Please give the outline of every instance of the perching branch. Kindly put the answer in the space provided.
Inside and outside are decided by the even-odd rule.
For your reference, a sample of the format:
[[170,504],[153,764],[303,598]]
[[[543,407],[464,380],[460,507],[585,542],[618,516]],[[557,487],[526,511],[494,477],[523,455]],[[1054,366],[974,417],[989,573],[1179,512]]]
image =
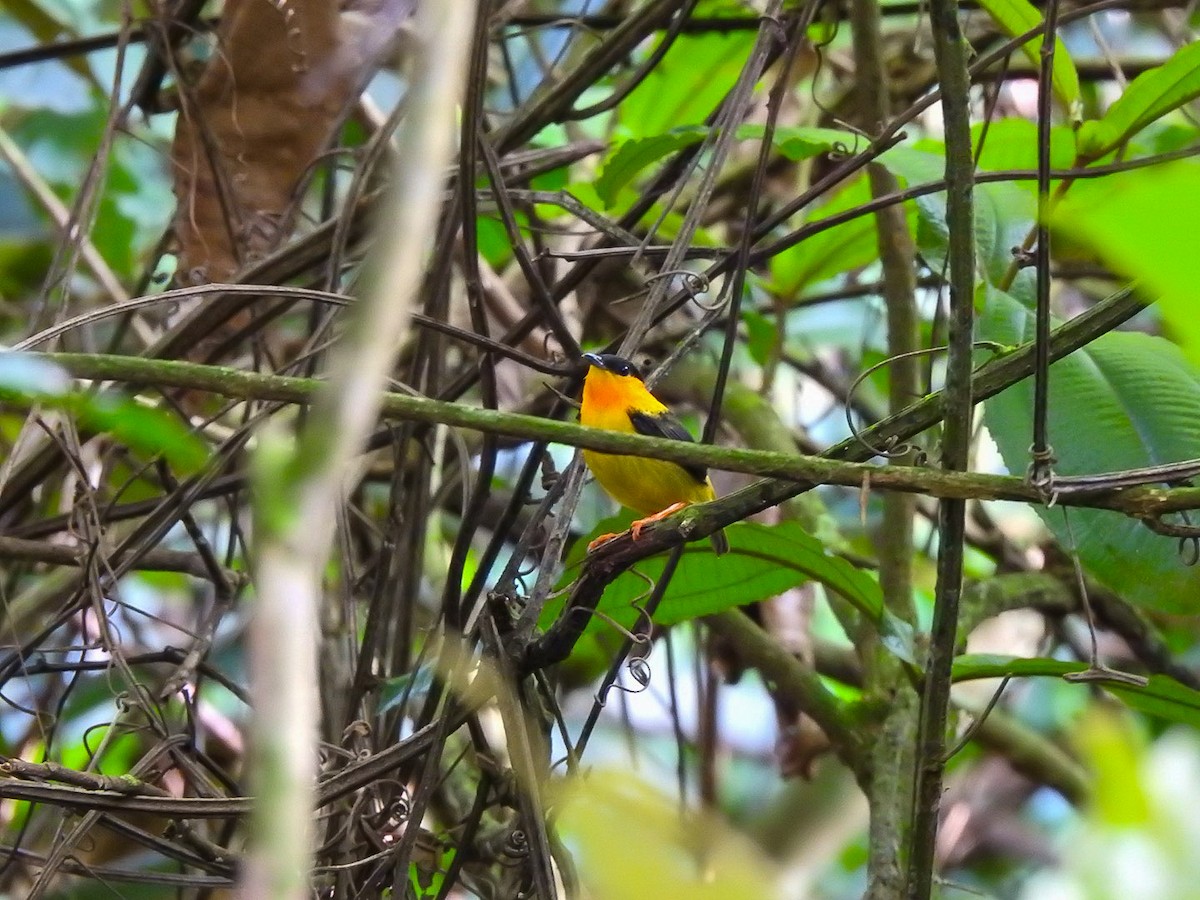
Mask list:
[[[705,506],[720,513],[720,521],[696,520],[697,537],[759,509],[776,504],[818,483],[914,492],[950,499],[1009,500],[1041,504],[1046,498],[1016,477],[958,472],[942,472],[914,467],[886,467],[827,458],[867,453],[851,440],[819,457],[698,445],[589,429],[575,424],[392,393],[381,394],[381,414],[389,419],[442,424],[526,440],[544,440],[585,448],[643,456],[774,478],[788,483],[764,482]],[[140,385],[209,391],[231,398],[310,403],[321,384],[319,380],[253,373],[227,367],[132,357],[79,354],[43,354],[75,377]],[[1065,478],[1059,504],[1107,509],[1142,519],[1200,507],[1200,489],[1140,486],[1111,490],[1099,479],[1082,491]],[[937,393],[865,433],[876,444],[886,437],[907,438],[936,422]],[[996,393],[1028,374],[1020,365],[1023,350],[982,366],[975,377],[981,386],[976,401]]]

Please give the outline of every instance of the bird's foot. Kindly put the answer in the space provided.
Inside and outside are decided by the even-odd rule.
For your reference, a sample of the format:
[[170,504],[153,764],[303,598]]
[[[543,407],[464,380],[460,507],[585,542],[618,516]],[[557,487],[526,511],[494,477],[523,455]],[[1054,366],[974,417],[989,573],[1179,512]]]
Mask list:
[[587,547],[587,553],[593,552],[602,545],[612,540],[621,536],[626,532],[620,533],[607,533],[599,536],[590,542]]
[[644,527],[668,517],[689,505],[683,502],[678,502],[658,512],[633,522],[628,531],[619,533],[608,533],[601,535],[589,542],[586,552],[591,553],[604,544],[625,534],[630,533],[634,541],[639,539]]
[[648,525],[666,518],[687,506],[685,502],[677,502],[654,514],[638,520],[632,523],[630,530],[634,540],[638,540],[643,529]]
[[621,538],[627,534],[632,534],[635,541],[642,536],[642,529],[655,522],[659,522],[681,510],[688,504],[684,503],[673,503],[665,509],[660,510],[653,515],[640,518],[630,526],[628,532],[620,532],[620,534],[602,534],[594,540],[588,542],[588,553],[591,553],[601,546],[614,539]]

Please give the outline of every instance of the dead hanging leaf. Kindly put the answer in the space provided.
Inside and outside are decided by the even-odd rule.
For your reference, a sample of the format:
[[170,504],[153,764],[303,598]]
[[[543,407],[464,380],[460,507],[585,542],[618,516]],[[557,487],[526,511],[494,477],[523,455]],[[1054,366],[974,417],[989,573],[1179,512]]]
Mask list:
[[171,155],[177,208],[174,229],[179,248],[178,282],[185,284],[228,281],[245,264],[274,251],[294,229],[301,192],[316,159],[327,147],[363,86],[412,10],[413,0],[359,0],[347,3],[336,0],[226,0],[215,51],[194,88],[182,88],[180,113]]
[[779,733],[776,743],[776,756],[778,760],[780,776],[785,779],[796,778],[811,780],[814,775],[814,767],[820,758],[832,752],[833,746],[826,734],[813,720],[799,712],[786,713],[776,697],[776,708],[779,727]]

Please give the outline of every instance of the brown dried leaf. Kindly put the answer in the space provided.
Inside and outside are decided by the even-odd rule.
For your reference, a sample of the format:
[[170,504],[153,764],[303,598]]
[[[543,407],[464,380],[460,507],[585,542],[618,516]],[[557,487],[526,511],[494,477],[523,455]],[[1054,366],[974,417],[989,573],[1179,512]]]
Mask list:
[[178,203],[174,228],[179,247],[179,282],[186,284],[228,281],[241,266],[274,250],[290,234],[295,223],[300,191],[318,155],[325,150],[360,90],[411,9],[411,0],[366,0],[341,9],[337,0],[230,0],[225,4],[215,53],[192,90],[185,91],[171,155]]

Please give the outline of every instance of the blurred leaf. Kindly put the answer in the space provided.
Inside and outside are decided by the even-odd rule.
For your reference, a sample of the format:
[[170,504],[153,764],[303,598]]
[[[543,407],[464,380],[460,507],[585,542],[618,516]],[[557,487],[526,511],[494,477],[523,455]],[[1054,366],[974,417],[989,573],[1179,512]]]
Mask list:
[[428,666],[421,666],[414,671],[397,677],[385,680],[378,690],[376,714],[381,715],[397,707],[403,702],[409,701],[424,702],[433,683],[433,669]]
[[1153,294],[1160,295],[1158,303],[1168,335],[1176,341],[1193,364],[1200,365],[1200,316],[1195,315],[1197,271],[1194,236],[1200,232],[1200,210],[1194,200],[1200,193],[1200,166],[1185,162],[1139,170],[1081,183],[1073,187],[1068,197],[1051,213],[1054,230],[1088,247],[1115,270],[1142,280]]
[[896,657],[914,666],[923,665],[923,660],[919,661],[916,649],[915,633],[913,626],[889,610],[884,608],[875,624],[883,646]]
[[[1102,688],[1118,697],[1133,709],[1168,721],[1177,722],[1200,728],[1200,693],[1165,675],[1151,675],[1147,687],[1110,683],[1103,683]],[[954,659],[952,679],[956,682],[1008,676],[1019,677],[1061,677],[1067,674],[1083,671],[1088,667],[1083,663],[1044,658],[1023,658],[981,654],[975,655],[967,654]]]
[[[143,569],[137,571],[126,577],[131,578],[151,588],[163,596],[175,593],[181,596],[190,596],[188,593],[191,583],[190,577],[183,573],[174,571]],[[122,494],[123,499],[128,495]]]
[[[850,155],[863,151],[869,143],[866,138],[853,132],[819,127],[790,126],[777,128],[774,133],[773,142],[781,154],[792,161],[807,159],[836,149],[841,153]],[[766,132],[762,125],[746,125],[739,128],[738,138],[749,137],[761,138]]]
[[162,456],[182,473],[193,473],[203,467],[208,458],[207,446],[172,415],[157,408],[145,406],[132,399],[111,393],[93,394],[76,393],[61,399],[62,406],[75,414],[84,428],[88,430],[107,433],[136,453],[149,458]]
[[742,318],[747,330],[747,349],[752,359],[760,366],[764,366],[776,348],[778,329],[774,320],[751,309],[747,309],[742,314]]
[[0,352],[0,389],[20,395],[34,398],[41,397],[56,397],[68,393],[72,387],[72,381],[68,373],[60,367],[45,359],[31,354],[8,352]]
[[571,170],[569,166],[564,165],[535,175],[530,181],[530,189],[538,191],[554,192],[564,189],[570,181]]
[[9,128],[11,135],[22,147],[40,175],[49,183],[64,188],[77,188],[84,167],[97,150],[105,128],[106,112],[102,107],[92,107],[82,111],[63,112],[42,108],[25,111],[15,118]]
[[1096,711],[1086,717],[1078,731],[1077,741],[1088,760],[1097,784],[1105,786],[1094,794],[1093,811],[1104,824],[1116,826],[1143,826],[1150,816],[1149,803],[1140,783],[1138,769],[1145,748],[1128,727],[1128,721],[1109,713]]
[[[161,165],[153,150],[139,141],[118,141],[109,155],[104,174],[104,189],[97,204],[95,222],[87,234],[110,267],[118,276],[131,280],[137,277],[136,264],[143,249],[160,237],[171,207],[160,173]],[[84,174],[92,162],[106,127],[107,112],[101,105],[82,112],[65,113],[41,109],[22,114],[16,121],[12,136],[21,143],[38,172],[68,206],[73,202]]]
[[113,196],[106,196],[98,203],[95,227],[91,233],[94,244],[102,257],[119,277],[129,278],[134,272],[136,259],[135,252],[135,239],[137,228],[134,221],[123,213],[120,205]]
[[558,811],[563,838],[573,851],[581,878],[592,896],[606,900],[659,900],[670,897],[686,897],[690,900],[757,900],[777,894],[772,864],[754,845],[710,814],[681,811],[679,802],[627,771],[595,769],[585,777],[551,786],[550,801]]
[[1200,740],[1192,729],[1174,728],[1149,746],[1131,718],[1103,711],[1084,717],[1076,729],[1084,758],[1095,774],[1094,800],[1060,843],[1061,864],[1040,872],[1024,887],[1020,900],[1042,900],[1046,898],[1086,898],[1090,900],[1192,900],[1200,883],[1200,855],[1196,851],[1196,836],[1200,831]]
[[1114,150],[1149,124],[1200,95],[1200,42],[1194,42],[1181,48],[1163,64],[1142,73],[1130,83],[1101,119],[1084,122],[1078,134],[1079,157],[1088,160],[1099,159]]
[[[28,30],[43,44],[48,44],[61,36],[76,38],[77,34],[42,5],[31,0],[5,0],[5,11]],[[61,59],[61,63],[67,66],[84,78],[95,88],[103,90],[102,86],[97,82],[89,66],[85,55],[67,55]]]
[[741,72],[755,39],[754,33],[744,31],[724,34],[684,35],[676,40],[660,62],[617,108],[622,135],[633,138],[661,135],[680,126],[701,124],[733,86]]
[[[1062,40],[1056,37],[1052,72],[1052,90],[1071,121],[1078,121],[1081,117],[1080,86],[1076,68]],[[1039,10],[1025,0],[980,0],[980,4],[1007,35],[1015,38],[1043,24],[1044,20]],[[1039,36],[1024,43],[1020,49],[1035,66],[1040,66],[1043,38]]]
[[[1110,333],[1053,365],[1050,372],[1049,437],[1057,458],[1056,471],[1064,476],[1103,473],[1194,458],[1200,443],[1200,376],[1173,345],[1164,339],[1140,333]],[[1176,540],[1155,535],[1136,520],[1104,510],[1071,509],[1069,534],[1060,509],[1035,506],[1035,511],[1065,549],[1070,547],[1072,533],[1083,565],[1118,594],[1141,607],[1165,611],[1194,611],[1200,573],[1179,560]],[[984,402],[985,422],[1010,472],[1023,472],[1028,465],[1033,403],[1033,381],[1027,380]],[[979,337],[1011,345],[1033,338],[1033,312],[1012,297],[989,286],[984,312],[979,321]]]
[[[732,552],[718,558],[705,543],[690,543],[654,617],[656,624],[667,625],[697,618],[772,597],[808,581],[817,581],[847,599],[872,622],[884,621],[882,595],[875,578],[841,558],[827,554],[824,546],[793,521],[773,526],[739,522],[725,529]],[[640,614],[630,605],[648,593],[648,579],[657,580],[662,574],[666,556],[661,555],[639,562],[636,568],[645,578],[626,571],[609,585],[597,608],[628,627]],[[566,562],[566,575],[560,587],[568,585],[586,553],[587,539],[575,543]],[[560,596],[543,610],[542,624],[547,627],[561,612],[565,598]],[[604,520],[591,537],[627,527],[628,518]],[[605,626],[593,617],[589,629]]]
[[490,216],[479,216],[476,221],[478,247],[481,254],[493,268],[499,270],[503,268],[513,256],[513,249],[506,230],[502,222],[497,218]]
[[24,408],[40,405],[72,413],[86,430],[107,433],[135,452],[149,458],[162,456],[183,473],[198,471],[208,459],[208,447],[175,417],[160,409],[145,406],[133,399],[109,392],[75,391],[70,376],[52,363],[29,354],[0,352],[0,400]]
[[[53,259],[53,249],[38,225],[21,238],[12,240],[0,239],[0,302],[6,298],[36,293]],[[16,312],[16,308],[2,310],[5,315]],[[0,198],[1,205],[5,198]]]

